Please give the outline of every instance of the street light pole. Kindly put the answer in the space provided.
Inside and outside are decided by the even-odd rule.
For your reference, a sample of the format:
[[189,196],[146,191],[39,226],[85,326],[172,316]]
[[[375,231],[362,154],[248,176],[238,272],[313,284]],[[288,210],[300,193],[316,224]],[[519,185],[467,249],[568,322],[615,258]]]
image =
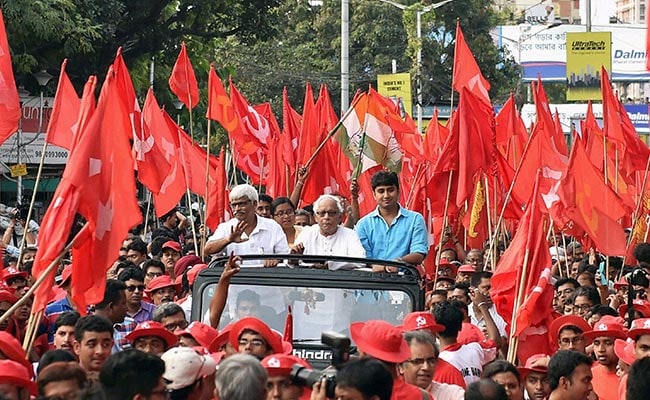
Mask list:
[[341,115],[343,115],[347,110],[349,106],[349,0],[341,0],[341,77]]

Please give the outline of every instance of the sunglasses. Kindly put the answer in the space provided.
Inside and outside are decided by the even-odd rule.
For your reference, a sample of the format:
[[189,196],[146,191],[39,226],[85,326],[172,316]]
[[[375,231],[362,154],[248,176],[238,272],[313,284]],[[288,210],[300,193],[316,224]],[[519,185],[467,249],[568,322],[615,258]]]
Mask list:
[[126,285],[126,290],[130,292],[134,292],[136,289],[140,291],[140,292],[144,291],[145,287],[145,285],[128,285],[127,287]]

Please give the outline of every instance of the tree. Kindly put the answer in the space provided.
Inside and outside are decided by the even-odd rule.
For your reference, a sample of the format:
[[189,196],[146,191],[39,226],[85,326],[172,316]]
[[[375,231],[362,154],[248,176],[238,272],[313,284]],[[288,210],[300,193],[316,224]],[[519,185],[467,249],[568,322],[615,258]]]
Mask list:
[[148,84],[148,65],[151,57],[155,57],[169,68],[173,63],[181,40],[206,44],[235,35],[244,43],[250,43],[274,35],[276,23],[275,11],[279,0],[252,0],[243,2],[235,0],[172,0],[150,1],[115,0],[15,0],[0,2],[5,18],[18,82],[30,90],[36,84],[30,74],[39,70],[48,70],[56,76],[62,59],[69,58],[68,74],[79,89],[89,75],[96,74],[103,76],[114,57],[118,47],[122,47],[125,60],[132,70],[140,94]]

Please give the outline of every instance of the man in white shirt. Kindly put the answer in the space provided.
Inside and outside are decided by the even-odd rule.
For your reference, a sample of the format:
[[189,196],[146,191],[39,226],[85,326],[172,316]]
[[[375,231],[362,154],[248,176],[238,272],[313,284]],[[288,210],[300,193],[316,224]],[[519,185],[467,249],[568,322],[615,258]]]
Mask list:
[[[439,357],[451,364],[459,370],[463,376],[467,385],[480,380],[482,374],[483,366],[496,358],[499,341],[498,333],[493,321],[488,317],[488,323],[489,338],[478,343],[474,342],[465,344],[458,342],[458,334],[461,329],[464,316],[461,310],[447,301],[437,304],[434,308],[434,315],[436,322],[446,327],[445,330],[437,333],[441,348]],[[480,306],[487,311],[485,303]]]
[[[208,240],[204,249],[204,255],[219,253],[240,255],[251,254],[288,254],[290,250],[284,233],[280,225],[271,219],[260,217],[255,213],[258,201],[258,193],[253,186],[246,184],[234,186],[229,195],[230,204],[234,218],[226,222],[220,224],[215,232]],[[266,260],[264,266],[273,266],[278,264],[272,260]],[[242,266],[260,263],[252,260],[248,263],[243,262]]]
[[[293,254],[345,256],[364,258],[366,253],[356,232],[341,225],[344,210],[339,198],[326,194],[319,197],[313,204],[317,224],[304,228],[297,238],[291,250]],[[345,269],[353,269],[360,266],[356,264],[336,262],[328,262],[327,266],[330,270]]]

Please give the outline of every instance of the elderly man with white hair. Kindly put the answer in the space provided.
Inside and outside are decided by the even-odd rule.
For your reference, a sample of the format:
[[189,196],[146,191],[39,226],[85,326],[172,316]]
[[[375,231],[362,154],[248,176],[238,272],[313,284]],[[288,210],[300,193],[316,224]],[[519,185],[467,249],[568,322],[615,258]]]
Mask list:
[[220,253],[239,255],[250,254],[286,254],[290,252],[286,237],[280,225],[271,219],[260,217],[255,213],[258,201],[258,192],[253,186],[246,184],[234,186],[229,194],[230,206],[234,216],[231,220],[220,224],[215,232],[208,240],[204,249],[204,255]]
[[[305,227],[298,236],[291,250],[293,254],[344,256],[363,258],[367,255],[356,232],[341,225],[344,210],[338,197],[326,194],[319,197],[313,204],[317,224],[309,227]],[[353,269],[359,267],[355,264],[335,262],[328,262],[327,267],[332,270],[343,269]]]

